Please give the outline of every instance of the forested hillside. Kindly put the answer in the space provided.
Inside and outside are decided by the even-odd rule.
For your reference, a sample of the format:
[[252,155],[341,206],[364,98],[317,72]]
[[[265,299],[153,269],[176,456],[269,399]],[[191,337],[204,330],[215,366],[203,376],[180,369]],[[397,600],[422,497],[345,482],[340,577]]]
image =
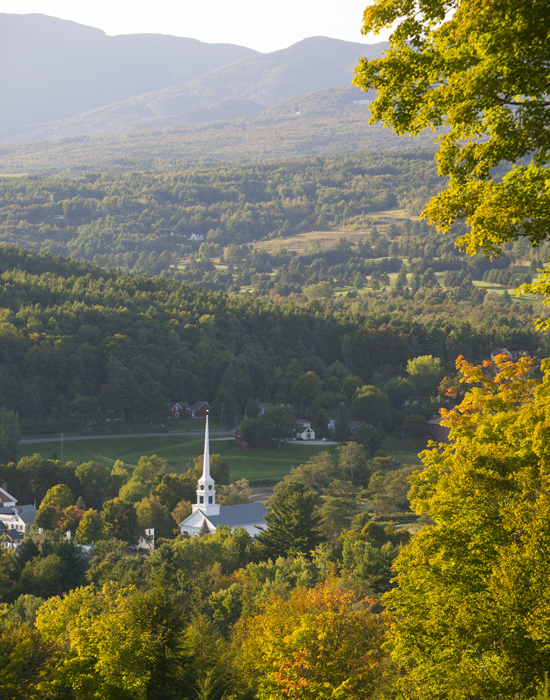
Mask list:
[[[265,54],[241,46],[204,43],[193,39],[155,34],[108,36],[101,30],[43,15],[16,15],[0,13],[0,32],[3,38],[0,48],[1,65],[10,67],[0,75],[0,87],[6,96],[0,108],[0,144],[151,128],[171,124],[198,123],[249,116],[273,106],[318,90],[349,85],[359,56],[380,57],[387,46],[386,42],[363,44],[317,36],[304,39],[287,48]],[[61,88],[52,91],[49,80],[53,74]]]
[[[23,427],[38,428],[44,420],[13,370],[13,361],[47,415],[62,425],[100,424],[112,416],[148,422],[166,416],[166,400],[209,400],[217,416],[222,402],[229,418],[243,413],[248,398],[292,403],[297,413],[324,421],[323,411],[337,410],[342,402],[350,407],[352,417],[391,431],[402,424],[408,414],[403,402],[416,397],[428,401],[437,395],[439,382],[447,375],[452,383],[454,361],[458,353],[480,362],[498,345],[542,356],[547,354],[547,335],[535,331],[528,317],[512,313],[513,322],[493,316],[493,321],[478,329],[451,317],[427,323],[403,316],[399,311],[371,312],[360,304],[325,304],[316,299],[307,305],[208,291],[170,279],[149,278],[95,268],[87,264],[6,247],[2,249],[0,350],[9,352],[11,362],[4,357],[0,374],[4,407],[18,411]],[[408,360],[429,355],[428,368],[419,370],[430,378],[418,382]]]
[[[363,33],[393,31],[383,58],[361,61],[355,81],[377,92],[372,117],[431,146],[426,126],[440,131],[437,178],[432,150],[348,153],[396,144],[384,126],[366,128],[366,105],[346,88],[322,90],[233,122],[171,126],[113,137],[87,137],[4,147],[0,156],[0,228],[0,700],[89,700],[542,700],[548,697],[550,657],[550,431],[550,311],[548,169],[550,30],[547,5],[537,0],[494,0],[421,3],[373,0],[364,11]],[[197,79],[192,89],[169,88],[122,107],[120,129],[156,108],[163,115],[201,93],[219,101],[196,106],[194,121],[257,108],[255,100],[290,94],[296,55],[313,76],[309,40],[275,56],[250,58]],[[211,458],[192,434],[199,422],[169,411],[169,401],[209,402],[211,421],[240,428],[234,439],[210,444]],[[69,127],[90,129],[101,114],[87,114]],[[326,51],[327,78],[344,68]],[[116,108],[107,107],[106,128],[118,120]],[[257,78],[249,92],[238,69]],[[445,237],[419,217],[423,209]],[[46,454],[30,454],[39,439]]]
[[252,116],[238,119],[222,118],[221,109],[231,109],[231,104],[219,103],[210,107],[213,123],[193,124],[203,119],[189,117],[191,123],[180,123],[178,119],[162,118],[171,125],[139,130],[130,134],[122,132],[111,135],[81,135],[67,136],[54,141],[45,140],[28,143],[11,143],[0,146],[0,173],[42,173],[138,170],[182,168],[190,165],[263,160],[269,158],[299,157],[312,154],[331,154],[415,147],[430,148],[435,138],[429,130],[412,140],[394,135],[389,129],[379,125],[370,125],[368,106],[353,103],[365,98],[355,89],[346,87],[320,91],[296,98]]
[[[101,265],[120,264],[133,270],[139,257],[141,267],[135,271],[149,273],[147,257],[164,255],[165,262],[150,270],[155,274],[168,267],[179,257],[199,247],[189,240],[192,234],[202,235],[207,242],[224,245],[247,243],[265,238],[284,238],[296,232],[314,230],[327,225],[365,226],[365,214],[411,204],[411,212],[417,213],[422,204],[440,187],[431,151],[412,151],[394,155],[377,153],[306,158],[293,160],[174,169],[149,172],[93,173],[70,177],[33,177],[0,178],[0,241],[96,262]],[[116,255],[131,254],[131,264],[112,258]]]

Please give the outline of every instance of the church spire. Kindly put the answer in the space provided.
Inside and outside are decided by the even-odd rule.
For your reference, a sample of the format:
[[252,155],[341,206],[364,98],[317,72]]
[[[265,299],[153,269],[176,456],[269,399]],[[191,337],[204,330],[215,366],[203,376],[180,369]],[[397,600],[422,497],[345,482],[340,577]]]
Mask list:
[[219,515],[220,511],[220,507],[216,502],[215,483],[210,473],[209,436],[209,415],[207,411],[206,417],[203,468],[202,475],[198,481],[197,488],[197,502],[193,506],[193,512],[199,510],[205,515]]
[[204,447],[203,464],[203,470],[202,479],[210,479],[210,467],[209,444],[209,415],[208,410],[206,414],[205,433]]

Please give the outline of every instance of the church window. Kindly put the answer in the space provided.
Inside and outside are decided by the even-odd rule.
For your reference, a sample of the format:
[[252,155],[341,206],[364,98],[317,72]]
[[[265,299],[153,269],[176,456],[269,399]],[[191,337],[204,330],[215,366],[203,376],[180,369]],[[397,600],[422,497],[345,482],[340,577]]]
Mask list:
[[213,497],[211,496],[210,495],[208,500],[209,504],[212,504],[213,502]]
[[199,503],[202,504],[204,503],[204,498],[203,496],[199,496]]

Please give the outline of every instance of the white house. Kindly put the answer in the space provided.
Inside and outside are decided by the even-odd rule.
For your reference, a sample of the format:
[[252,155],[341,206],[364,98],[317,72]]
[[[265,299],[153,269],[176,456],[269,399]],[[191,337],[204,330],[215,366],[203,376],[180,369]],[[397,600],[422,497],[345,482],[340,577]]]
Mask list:
[[187,533],[192,536],[196,536],[204,529],[204,523],[210,532],[215,532],[218,525],[228,526],[232,529],[242,526],[252,537],[265,527],[264,517],[267,511],[264,505],[260,503],[252,503],[228,506],[221,506],[216,503],[215,483],[210,474],[209,443],[209,418],[207,413],[206,419],[203,467],[203,473],[198,481],[197,490],[197,502],[193,506],[193,513],[178,525],[182,533]]
[[146,549],[152,551],[154,550],[155,534],[154,525],[150,524],[145,530],[145,536],[140,538],[139,543],[138,541],[137,549]]
[[315,440],[315,433],[311,426],[311,422],[303,419],[297,419],[296,422],[298,426],[298,430],[295,436],[304,440]]
[[20,545],[23,539],[23,535],[16,530],[7,528],[4,523],[0,521],[0,547],[4,549],[14,548],[15,550]]
[[34,505],[29,505],[17,506],[17,499],[7,492],[7,484],[4,482],[0,488],[0,521],[8,530],[15,530],[21,533],[28,532],[32,528],[37,511]]

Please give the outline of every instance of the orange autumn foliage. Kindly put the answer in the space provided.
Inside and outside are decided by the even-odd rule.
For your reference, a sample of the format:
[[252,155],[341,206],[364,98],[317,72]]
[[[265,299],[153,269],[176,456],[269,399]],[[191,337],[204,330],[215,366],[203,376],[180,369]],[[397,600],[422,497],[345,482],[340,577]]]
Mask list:
[[259,700],[291,699],[296,700],[322,700],[330,698],[362,699],[371,698],[377,680],[381,672],[383,628],[383,617],[375,611],[376,601],[369,598],[361,598],[354,590],[345,588],[336,576],[332,576],[316,588],[297,587],[287,599],[273,594],[258,615],[242,619],[235,631],[234,638],[238,648],[241,667],[244,675],[251,686],[256,686]]

